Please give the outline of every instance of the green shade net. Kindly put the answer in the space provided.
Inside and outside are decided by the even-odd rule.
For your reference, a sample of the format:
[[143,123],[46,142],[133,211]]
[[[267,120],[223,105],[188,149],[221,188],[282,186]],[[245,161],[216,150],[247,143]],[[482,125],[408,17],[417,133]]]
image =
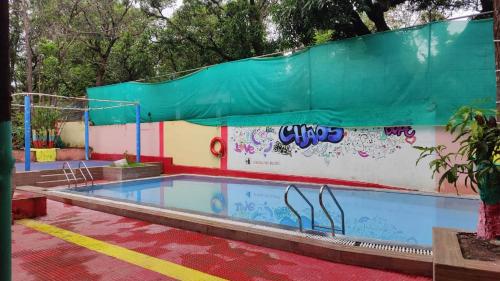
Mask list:
[[[496,95],[493,32],[492,20],[473,21],[447,21],[333,42],[313,47],[289,56],[242,60],[216,65],[176,80],[158,83],[129,82],[87,89],[89,98],[134,101],[141,102],[141,122],[185,120],[204,125],[217,126],[222,125],[247,126],[299,124],[304,123],[343,127],[409,125],[444,125],[452,113],[462,105],[473,105],[484,108],[495,108]],[[130,106],[105,110],[91,110],[91,118],[95,125],[135,123],[135,108]],[[105,102],[91,101],[89,107],[111,106]]]

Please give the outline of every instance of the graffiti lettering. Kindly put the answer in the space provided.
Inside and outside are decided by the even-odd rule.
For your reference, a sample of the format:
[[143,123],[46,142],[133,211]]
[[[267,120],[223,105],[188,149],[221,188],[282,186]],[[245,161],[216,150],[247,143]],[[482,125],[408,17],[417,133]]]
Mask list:
[[339,128],[331,127],[317,126],[314,128],[311,126],[304,125],[282,126],[280,129],[279,134],[279,138],[281,142],[285,145],[291,144],[293,141],[298,146],[303,149],[309,147],[312,143],[312,145],[316,145],[321,142],[339,143],[343,139],[344,135],[344,128]]
[[242,152],[252,154],[256,153],[255,152],[255,150],[253,146],[249,144],[241,144],[235,143],[235,151],[238,152]]
[[394,135],[399,136],[400,136],[403,134],[408,138],[415,136],[416,131],[410,126],[405,126],[401,127],[384,127],[384,133],[388,136]]
[[275,142],[273,149],[273,151],[283,155],[287,155],[292,156],[292,154],[290,146],[286,145],[284,145],[280,142]]

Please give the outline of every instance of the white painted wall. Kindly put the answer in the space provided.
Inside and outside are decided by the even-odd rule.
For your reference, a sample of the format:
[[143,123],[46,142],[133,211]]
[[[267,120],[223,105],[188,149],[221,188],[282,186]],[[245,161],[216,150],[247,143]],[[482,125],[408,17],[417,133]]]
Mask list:
[[294,143],[284,146],[279,137],[280,127],[228,127],[228,169],[282,174],[331,178],[368,182],[420,190],[425,191],[435,191],[436,183],[431,177],[431,173],[428,166],[429,159],[416,166],[415,163],[419,153],[412,145],[427,146],[434,146],[436,141],[436,129],[432,127],[421,127],[413,128],[405,133],[395,131],[386,133],[383,128],[367,128],[345,129],[343,138],[339,143],[321,142],[303,149]]

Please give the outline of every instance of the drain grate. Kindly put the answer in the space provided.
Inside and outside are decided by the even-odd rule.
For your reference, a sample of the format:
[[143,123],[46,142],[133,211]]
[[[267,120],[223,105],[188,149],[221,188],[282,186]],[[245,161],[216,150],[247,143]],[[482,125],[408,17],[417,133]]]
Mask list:
[[300,233],[301,236],[312,239],[325,241],[336,244],[350,246],[374,249],[386,251],[390,251],[403,253],[414,254],[419,255],[432,256],[433,254],[431,249],[404,246],[379,243],[371,242],[365,242],[357,241],[346,238],[341,237],[321,236],[313,234],[304,233]]
[[420,248],[417,248],[401,246],[393,245],[381,244],[365,242],[361,242],[356,246],[367,248],[377,249],[382,250],[398,252],[414,254],[425,255],[432,256],[432,250]]

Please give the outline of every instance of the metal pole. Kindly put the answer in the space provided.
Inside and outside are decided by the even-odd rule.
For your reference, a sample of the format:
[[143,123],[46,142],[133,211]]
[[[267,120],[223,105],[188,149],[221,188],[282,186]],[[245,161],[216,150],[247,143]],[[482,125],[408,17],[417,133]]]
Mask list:
[[11,176],[13,164],[12,153],[12,136],[10,111],[11,98],[9,60],[9,5],[10,1],[0,1],[0,280],[11,281],[11,195]]
[[30,157],[31,153],[30,154],[31,146],[31,102],[30,97],[29,95],[25,95],[24,100],[24,116],[25,122],[24,126],[25,134],[24,136],[25,140],[25,171],[30,171],[30,167],[31,159]]
[[88,110],[85,110],[84,113],[84,124],[85,130],[84,134],[85,142],[85,159],[88,161],[90,159],[89,154],[89,114]]
[[139,163],[140,163],[141,145],[141,140],[140,121],[140,104],[137,104],[136,107],[136,162]]

